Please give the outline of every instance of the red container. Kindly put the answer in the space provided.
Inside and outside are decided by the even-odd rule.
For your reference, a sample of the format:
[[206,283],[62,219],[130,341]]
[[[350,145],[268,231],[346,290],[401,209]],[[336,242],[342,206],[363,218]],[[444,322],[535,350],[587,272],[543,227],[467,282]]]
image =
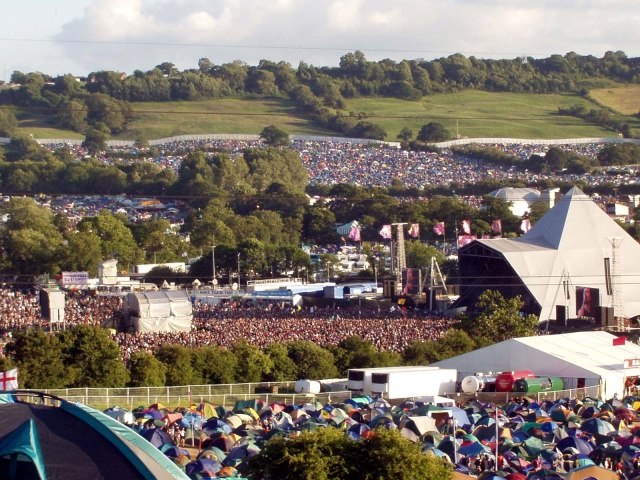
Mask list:
[[530,378],[535,377],[532,371],[528,370],[520,370],[518,371],[511,371],[503,372],[499,373],[496,378],[495,387],[495,392],[512,392],[514,385],[515,381],[525,378]]

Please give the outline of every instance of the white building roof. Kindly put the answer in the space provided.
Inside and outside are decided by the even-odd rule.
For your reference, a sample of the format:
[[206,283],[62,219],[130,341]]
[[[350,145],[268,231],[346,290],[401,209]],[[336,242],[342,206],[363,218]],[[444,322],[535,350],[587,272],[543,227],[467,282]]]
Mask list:
[[640,368],[624,368],[624,360],[640,358],[640,345],[628,341],[623,345],[614,346],[613,341],[617,336],[603,331],[589,331],[563,334],[513,338],[487,347],[432,364],[432,366],[456,369],[464,375],[472,375],[476,372],[492,372],[530,370],[539,376],[555,376],[565,378],[575,378],[596,379],[605,385],[610,396],[617,392],[622,398],[624,376],[640,376]]
[[[612,296],[607,294],[604,259],[609,257],[612,268],[612,282],[619,295],[615,302],[623,307],[623,311],[616,311],[614,315],[632,317],[640,314],[640,258],[640,244],[578,188],[574,187],[566,194],[522,237],[515,239],[484,239],[477,242],[501,254],[511,266],[541,307],[540,321],[556,318],[555,305],[564,305],[568,307],[569,318],[576,317],[575,288],[580,286],[599,289],[601,306],[614,306]],[[613,269],[614,255],[616,259],[617,277]],[[613,241],[619,244],[614,253]]]

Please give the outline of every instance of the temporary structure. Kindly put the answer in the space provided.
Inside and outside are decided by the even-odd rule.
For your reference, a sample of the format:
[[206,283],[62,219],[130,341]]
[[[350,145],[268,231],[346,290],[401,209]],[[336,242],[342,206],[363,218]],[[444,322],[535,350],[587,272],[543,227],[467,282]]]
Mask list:
[[617,394],[621,398],[625,395],[624,388],[625,377],[640,376],[640,368],[627,364],[625,369],[625,360],[640,358],[640,345],[629,341],[614,346],[615,335],[602,331],[587,331],[573,333],[514,338],[432,364],[434,367],[457,369],[459,378],[479,372],[489,372],[530,370],[539,376],[563,377],[565,389],[571,389],[579,386],[592,387],[600,391],[601,396],[608,399]]
[[[539,316],[540,321],[554,320],[559,306],[565,318],[596,317],[599,307],[612,307],[616,317],[632,317],[640,314],[640,289],[635,287],[640,280],[640,244],[578,188],[574,187],[525,234],[518,239],[485,239],[477,240],[459,250],[459,261],[461,276],[464,280],[456,307],[472,307],[481,293],[487,289],[498,290],[506,297],[521,296],[524,302],[524,310]],[[583,304],[588,302],[589,310],[584,310]]]
[[[80,404],[59,399],[55,399],[59,406],[27,403],[5,393],[0,400],[0,478],[18,478],[26,480],[41,480],[45,478],[58,478],[73,479],[84,478],[99,479],[116,478],[139,479],[187,479],[186,475],[167,457],[133,430],[103,413]],[[48,399],[46,394],[41,394],[41,399]]]
[[185,291],[163,290],[161,291],[152,291],[129,293],[122,305],[125,316],[133,330],[137,332],[190,332],[193,313],[192,302]]

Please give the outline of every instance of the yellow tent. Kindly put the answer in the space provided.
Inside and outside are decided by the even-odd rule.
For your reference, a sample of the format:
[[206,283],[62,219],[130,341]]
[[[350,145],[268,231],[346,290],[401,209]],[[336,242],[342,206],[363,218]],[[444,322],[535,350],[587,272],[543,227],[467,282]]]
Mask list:
[[571,470],[566,474],[566,480],[583,480],[589,478],[596,478],[599,480],[618,480],[618,475],[613,471],[594,465],[589,465]]

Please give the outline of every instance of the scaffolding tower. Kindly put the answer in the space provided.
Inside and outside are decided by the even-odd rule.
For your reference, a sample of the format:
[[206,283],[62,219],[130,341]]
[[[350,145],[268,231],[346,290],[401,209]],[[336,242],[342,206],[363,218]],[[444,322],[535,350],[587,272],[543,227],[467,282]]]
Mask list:
[[402,278],[402,273],[406,266],[406,256],[404,234],[404,230],[403,226],[408,223],[393,223],[392,225],[396,227],[395,255],[394,269],[393,273],[395,274],[396,280],[396,293],[400,293],[403,291]]
[[622,291],[622,287],[620,283],[620,261],[619,248],[623,240],[621,237],[612,237],[608,239],[612,246],[611,269],[610,275],[611,287],[611,303],[614,310],[614,314],[618,331],[623,331],[625,328],[625,321],[626,315],[624,309],[624,303]]

